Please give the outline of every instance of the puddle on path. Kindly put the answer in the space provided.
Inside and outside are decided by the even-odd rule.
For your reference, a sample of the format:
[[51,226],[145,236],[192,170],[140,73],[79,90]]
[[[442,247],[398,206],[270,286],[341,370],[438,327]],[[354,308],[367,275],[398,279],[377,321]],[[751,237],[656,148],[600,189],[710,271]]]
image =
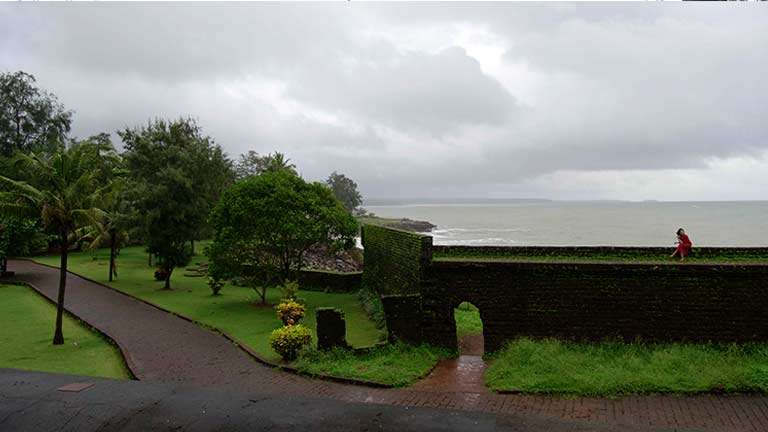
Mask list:
[[487,365],[482,358],[483,348],[483,335],[464,337],[458,342],[461,354],[458,359],[448,359],[441,361],[427,377],[412,386],[412,390],[431,392],[474,393],[487,393],[484,383],[483,375]]

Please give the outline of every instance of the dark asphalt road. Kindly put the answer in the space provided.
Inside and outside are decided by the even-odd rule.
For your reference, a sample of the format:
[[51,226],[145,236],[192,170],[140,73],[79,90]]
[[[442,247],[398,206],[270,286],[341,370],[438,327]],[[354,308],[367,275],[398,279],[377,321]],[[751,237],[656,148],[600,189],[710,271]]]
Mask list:
[[[427,408],[412,408],[373,404],[347,403],[333,400],[283,396],[251,392],[245,393],[135,381],[123,381],[68,375],[0,369],[0,431],[228,431],[232,430],[267,431],[495,431],[630,431],[670,429],[640,429],[623,426],[593,425],[542,418]],[[83,382],[94,383],[93,387],[77,392],[64,392],[56,390],[64,385]]]

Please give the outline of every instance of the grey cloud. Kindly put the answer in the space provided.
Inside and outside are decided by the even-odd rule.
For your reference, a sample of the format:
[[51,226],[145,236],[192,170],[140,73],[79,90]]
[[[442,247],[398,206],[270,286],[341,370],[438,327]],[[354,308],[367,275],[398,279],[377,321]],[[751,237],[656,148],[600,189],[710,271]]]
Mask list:
[[[193,115],[233,156],[248,149],[286,152],[309,178],[322,178],[334,169],[351,175],[369,196],[465,195],[518,193],[522,184],[554,172],[621,170],[705,170],[713,158],[762,157],[768,149],[768,127],[765,123],[768,67],[768,12],[763,8],[688,8],[671,5],[601,4],[331,4],[0,4],[0,70],[23,69],[38,76],[40,84],[56,93],[68,108],[76,110],[74,130],[78,136],[140,124],[155,116]],[[488,68],[482,56],[455,44],[455,36],[465,28],[485,31],[503,44],[502,68]],[[399,32],[422,35],[435,45],[426,51]],[[531,102],[510,87],[510,82],[534,95]]]
[[[410,130],[426,130],[438,134],[446,133],[464,123],[485,124],[500,124],[508,119],[515,107],[515,100],[496,80],[483,74],[477,60],[467,56],[462,48],[451,47],[435,54],[425,53],[413,53],[399,54],[391,52],[386,55],[365,58],[348,67],[339,67],[339,62],[327,62],[314,68],[303,71],[304,78],[297,85],[290,88],[288,95],[318,105],[346,111],[355,115],[366,116],[372,121]],[[327,82],[335,82],[336,86],[328,86]]]

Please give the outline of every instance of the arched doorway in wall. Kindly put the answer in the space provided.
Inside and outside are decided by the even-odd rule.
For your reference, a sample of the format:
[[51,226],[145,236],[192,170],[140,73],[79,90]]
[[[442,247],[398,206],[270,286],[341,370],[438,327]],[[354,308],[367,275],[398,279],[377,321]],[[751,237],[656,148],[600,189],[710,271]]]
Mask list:
[[460,355],[482,356],[484,352],[483,325],[479,310],[476,306],[469,302],[461,302],[454,310],[454,318],[456,325],[456,336]]

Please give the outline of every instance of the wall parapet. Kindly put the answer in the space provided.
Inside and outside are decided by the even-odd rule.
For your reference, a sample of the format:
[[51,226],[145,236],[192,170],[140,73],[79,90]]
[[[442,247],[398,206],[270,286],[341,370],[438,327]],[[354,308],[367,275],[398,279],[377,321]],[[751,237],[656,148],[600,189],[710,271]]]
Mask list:
[[[567,257],[602,258],[600,257],[633,258],[642,259],[652,257],[666,258],[672,251],[674,247],[639,247],[617,246],[479,246],[457,245],[435,245],[433,249],[434,258],[455,258],[471,261],[475,258],[482,258],[525,257],[529,258],[544,257],[548,258]],[[768,247],[695,247],[693,251],[693,257],[715,260],[725,260],[732,259],[745,260],[752,259],[768,262]]]

